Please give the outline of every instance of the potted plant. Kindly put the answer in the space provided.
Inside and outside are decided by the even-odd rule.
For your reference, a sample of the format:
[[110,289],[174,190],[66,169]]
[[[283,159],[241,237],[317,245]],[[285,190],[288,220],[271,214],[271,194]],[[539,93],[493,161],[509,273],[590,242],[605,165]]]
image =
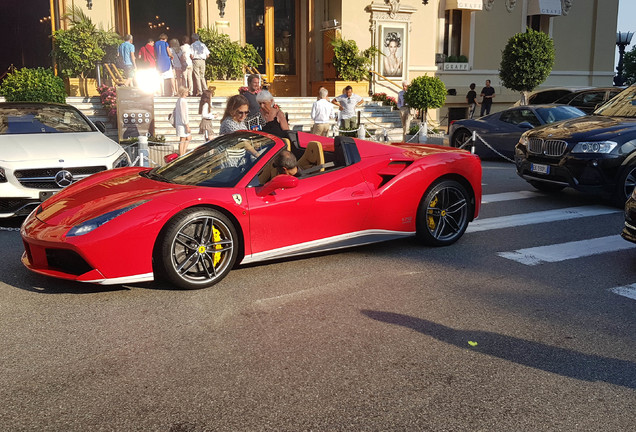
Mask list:
[[0,95],[4,96],[7,102],[18,101],[48,102],[65,103],[66,97],[63,80],[59,77],[55,76],[52,69],[37,68],[33,69],[29,68],[23,68],[9,73],[0,84]]
[[210,85],[216,87],[215,91],[218,96],[227,96],[236,94],[236,88],[243,85],[243,76],[247,67],[256,68],[263,62],[253,45],[249,44],[242,46],[236,41],[232,41],[228,35],[217,31],[216,28],[199,28],[198,33],[201,42],[205,44],[210,50],[210,55],[206,61],[206,78],[211,81]]
[[96,27],[88,16],[84,14],[80,8],[75,7],[64,16],[70,20],[71,28],[58,30],[53,33],[54,43],[53,55],[57,62],[60,75],[65,78],[67,85],[67,91],[68,95],[98,96],[96,82],[93,78],[97,63],[101,62],[106,55],[107,51],[112,55],[116,52],[116,48],[121,40],[119,36],[112,32],[101,30]]
[[421,76],[413,79],[404,96],[406,104],[412,108],[419,110],[421,123],[420,134],[420,142],[426,142],[428,132],[426,120],[429,108],[439,108],[443,106],[446,100],[447,91],[443,82],[437,77]]
[[333,48],[333,65],[339,80],[317,82],[313,84],[316,93],[320,86],[324,87],[328,90],[330,94],[339,95],[346,86],[351,86],[355,94],[364,95],[368,95],[368,78],[370,69],[374,59],[380,52],[374,45],[364,50],[360,51],[354,40],[347,40],[340,38],[336,38],[331,41]]

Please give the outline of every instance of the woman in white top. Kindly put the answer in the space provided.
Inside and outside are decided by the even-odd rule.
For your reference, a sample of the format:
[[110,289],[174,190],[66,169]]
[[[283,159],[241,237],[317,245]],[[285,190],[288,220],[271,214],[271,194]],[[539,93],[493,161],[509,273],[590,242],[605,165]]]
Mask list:
[[199,127],[199,133],[204,135],[205,141],[208,141],[214,134],[212,126],[212,120],[217,116],[212,112],[211,103],[212,91],[208,90],[204,90],[200,100],[199,108],[199,112],[202,118]]
[[241,95],[235,95],[228,98],[226,108],[221,123],[219,135],[222,135],[234,132],[238,130],[245,130],[247,129],[245,121],[249,112],[249,103],[245,97]]
[[182,155],[186,153],[191,137],[191,131],[189,125],[189,119],[187,102],[188,90],[187,88],[181,87],[178,91],[178,97],[174,111],[174,124],[176,129],[176,133],[180,140],[179,145],[179,155]]

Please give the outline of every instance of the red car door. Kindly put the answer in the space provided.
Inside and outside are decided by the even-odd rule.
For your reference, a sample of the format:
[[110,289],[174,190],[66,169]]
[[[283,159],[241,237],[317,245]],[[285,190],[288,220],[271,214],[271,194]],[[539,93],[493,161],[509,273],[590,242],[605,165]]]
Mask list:
[[[343,239],[334,237],[362,231],[367,227],[367,216],[371,207],[372,193],[356,166],[349,166],[304,178],[299,178],[297,187],[283,190],[279,189],[272,194],[262,197],[257,196],[258,188],[246,188],[246,194],[250,215],[250,230],[252,253],[257,254],[282,248],[293,250],[319,248],[332,241]],[[294,253],[282,253],[288,255]]]

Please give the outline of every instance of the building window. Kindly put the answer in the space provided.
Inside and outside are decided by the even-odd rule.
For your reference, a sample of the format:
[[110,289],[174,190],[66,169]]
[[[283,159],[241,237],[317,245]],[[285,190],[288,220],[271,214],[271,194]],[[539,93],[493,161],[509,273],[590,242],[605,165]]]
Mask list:
[[548,34],[550,33],[550,16],[546,15],[527,15],[527,27],[533,30],[542,32]]
[[462,54],[461,50],[462,42],[462,10],[446,10],[445,13],[444,42],[443,53],[448,57],[452,56],[456,57]]

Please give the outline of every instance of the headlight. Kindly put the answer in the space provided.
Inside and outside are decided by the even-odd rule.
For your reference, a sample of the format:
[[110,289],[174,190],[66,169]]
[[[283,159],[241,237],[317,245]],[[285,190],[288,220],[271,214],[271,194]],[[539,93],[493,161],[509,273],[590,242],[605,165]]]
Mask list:
[[610,152],[617,147],[617,143],[612,141],[600,141],[596,142],[580,142],[573,147],[572,153],[603,154],[611,153]]
[[8,182],[7,181],[6,173],[4,169],[0,167],[0,183]]
[[113,168],[117,168],[130,166],[130,161],[127,153],[123,153],[122,155],[117,158],[113,165]]
[[79,225],[75,226],[67,233],[67,237],[76,236],[80,236],[90,232],[117,217],[127,212],[144,203],[148,202],[148,200],[143,200],[123,208],[111,211],[89,220]]

